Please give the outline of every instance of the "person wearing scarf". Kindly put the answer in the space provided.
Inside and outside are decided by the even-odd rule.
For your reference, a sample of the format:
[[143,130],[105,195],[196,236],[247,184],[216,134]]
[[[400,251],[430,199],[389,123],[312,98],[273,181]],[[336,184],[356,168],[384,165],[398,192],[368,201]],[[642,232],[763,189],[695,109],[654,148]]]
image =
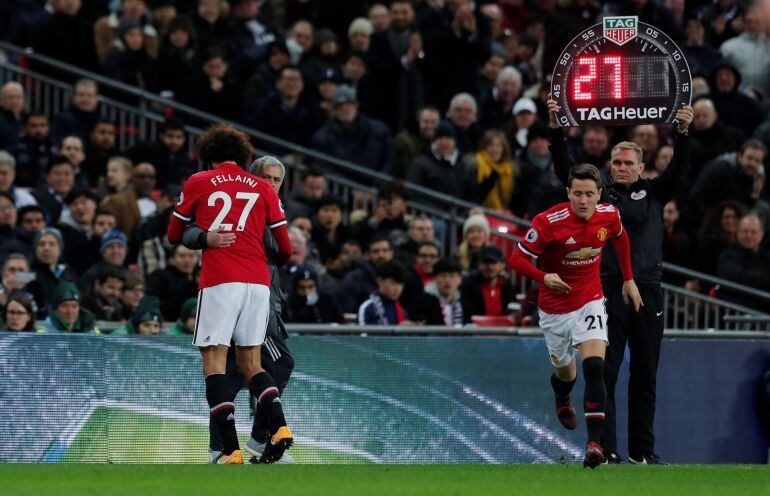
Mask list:
[[476,173],[479,195],[483,207],[495,210],[503,210],[508,209],[514,189],[514,181],[516,173],[516,168],[512,158],[510,147],[503,133],[497,130],[488,130],[482,138],[479,151],[475,154]]
[[406,277],[406,272],[403,266],[398,261],[387,261],[378,265],[376,269],[376,278],[378,289],[358,309],[358,325],[405,325],[410,323],[408,314],[399,301],[404,288],[404,284]]

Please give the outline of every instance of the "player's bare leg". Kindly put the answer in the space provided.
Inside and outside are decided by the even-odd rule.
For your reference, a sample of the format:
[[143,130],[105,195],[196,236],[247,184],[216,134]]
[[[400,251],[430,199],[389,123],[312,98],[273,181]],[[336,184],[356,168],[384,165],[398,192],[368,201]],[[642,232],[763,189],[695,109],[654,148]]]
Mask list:
[[599,443],[601,439],[604,424],[606,397],[606,392],[603,377],[604,360],[606,345],[605,340],[593,339],[583,342],[577,346],[580,353],[585,383],[584,398],[584,407],[588,436],[588,440],[585,457],[583,463],[585,467],[594,468],[605,461],[605,457]]
[[236,362],[239,369],[246,379],[251,393],[257,400],[257,414],[264,414],[267,420],[269,429],[272,434],[259,461],[263,463],[272,463],[278,461],[286,450],[293,444],[293,436],[286,423],[279,392],[272,377],[261,366],[261,346],[250,346],[248,347],[238,347],[236,351]]
[[207,400],[209,404],[211,418],[216,424],[222,437],[223,445],[222,454],[216,463],[239,464],[243,463],[242,455],[238,443],[234,414],[234,405],[225,374],[228,346],[218,345],[200,348],[203,364],[203,370],[205,378]]
[[[570,393],[576,381],[576,360],[573,358],[569,364],[563,367],[554,367],[554,371],[551,377],[551,384],[555,394],[556,412],[557,417],[562,425],[569,430],[574,430],[577,426],[577,414],[571,402]],[[552,360],[555,362],[556,358],[552,356]]]

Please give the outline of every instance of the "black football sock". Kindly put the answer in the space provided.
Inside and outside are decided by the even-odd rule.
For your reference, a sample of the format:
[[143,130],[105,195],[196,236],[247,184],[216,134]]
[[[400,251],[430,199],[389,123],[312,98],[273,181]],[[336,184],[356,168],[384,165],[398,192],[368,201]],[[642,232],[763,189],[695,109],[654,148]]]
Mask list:
[[273,434],[281,427],[287,425],[285,419],[279,394],[279,391],[270,375],[266,372],[261,372],[253,377],[250,382],[250,391],[257,399],[257,407],[256,416],[263,415],[267,423],[270,433]]
[[584,408],[589,442],[593,442],[600,443],[602,433],[604,425],[606,398],[606,393],[603,375],[604,359],[597,357],[589,357],[582,361],[583,374],[585,382],[584,399]]
[[206,377],[206,395],[210,410],[210,416],[211,420],[216,426],[222,442],[222,453],[229,455],[234,451],[239,449],[237,434],[235,426],[234,405],[231,392],[224,374],[213,374]]
[[[210,449],[212,452],[217,451],[223,451],[223,443],[218,424],[216,422],[213,415],[210,414],[209,428],[210,438]],[[230,384],[230,396],[228,401],[235,403],[234,402],[238,391],[233,389],[238,382],[234,382],[234,377],[227,376],[227,379]],[[243,384],[243,376],[238,375],[241,384]]]
[[569,396],[576,382],[576,378],[571,381],[567,382],[560,380],[554,372],[551,377],[551,384],[557,398],[561,400],[566,400]]

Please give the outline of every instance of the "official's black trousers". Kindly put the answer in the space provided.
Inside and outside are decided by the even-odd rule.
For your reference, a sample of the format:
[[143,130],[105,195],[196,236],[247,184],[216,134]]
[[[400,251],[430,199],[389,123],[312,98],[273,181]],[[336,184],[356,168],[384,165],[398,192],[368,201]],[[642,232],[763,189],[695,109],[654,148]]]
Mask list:
[[608,316],[608,333],[609,345],[606,352],[604,375],[607,394],[605,417],[605,430],[601,445],[607,451],[617,452],[615,388],[627,344],[630,352],[630,374],[628,388],[628,442],[629,456],[638,459],[643,456],[650,456],[654,451],[654,424],[656,393],[656,378],[663,332],[663,293],[659,283],[641,283],[637,285],[644,305],[637,314],[632,304],[625,305],[621,292],[623,283],[602,281]]
[[[261,367],[272,376],[281,396],[288,383],[294,367],[294,359],[289,350],[284,339],[280,336],[271,334],[267,336],[265,343],[261,347]],[[245,377],[236,369],[235,354],[235,347],[231,346],[228,354],[226,374],[227,380],[234,399],[240,389],[245,387],[248,392],[248,384],[245,384]],[[257,413],[255,417],[252,432],[258,442],[266,442],[271,434],[268,429],[266,419]],[[209,429],[210,433],[210,448],[214,451],[220,451],[222,447],[222,440],[216,426],[210,421]]]

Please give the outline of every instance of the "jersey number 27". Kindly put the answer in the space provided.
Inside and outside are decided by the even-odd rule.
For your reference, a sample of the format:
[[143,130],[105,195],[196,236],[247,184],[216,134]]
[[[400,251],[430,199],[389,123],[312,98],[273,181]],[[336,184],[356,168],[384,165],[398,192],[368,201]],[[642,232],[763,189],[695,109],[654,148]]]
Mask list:
[[[215,207],[218,200],[222,200],[222,205],[221,209],[209,228],[209,231],[215,231],[219,230],[230,231],[234,228],[231,223],[223,223],[223,221],[231,210],[233,201],[231,197],[228,193],[221,191],[216,191],[209,196],[207,201],[208,207]],[[242,211],[236,227],[236,231],[244,231],[249,214],[259,198],[259,193],[237,192],[235,196],[236,200],[246,200],[246,204]]]

